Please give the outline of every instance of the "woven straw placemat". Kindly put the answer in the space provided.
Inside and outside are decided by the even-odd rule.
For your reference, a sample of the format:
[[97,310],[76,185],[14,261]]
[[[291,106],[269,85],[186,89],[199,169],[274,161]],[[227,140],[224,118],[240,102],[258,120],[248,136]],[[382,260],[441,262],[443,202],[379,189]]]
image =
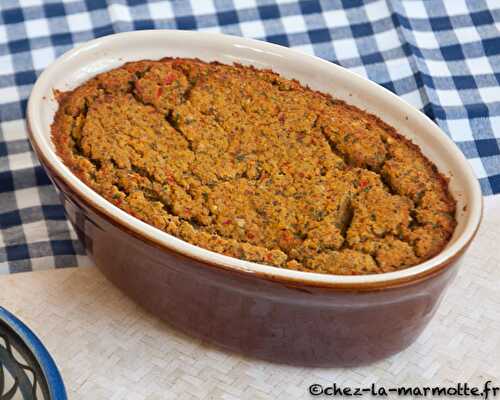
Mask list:
[[0,304],[16,314],[36,332],[53,355],[62,373],[70,399],[148,399],[303,399],[312,398],[307,389],[312,384],[364,387],[374,383],[380,386],[453,385],[460,381],[480,386],[488,379],[500,387],[500,270],[499,259],[500,205],[487,200],[485,219],[476,240],[466,255],[458,276],[448,291],[434,319],[415,344],[400,354],[375,364],[355,369],[316,369],[285,366],[260,361],[225,352],[181,334],[140,308],[110,284],[96,268],[79,268],[17,274],[0,277]]

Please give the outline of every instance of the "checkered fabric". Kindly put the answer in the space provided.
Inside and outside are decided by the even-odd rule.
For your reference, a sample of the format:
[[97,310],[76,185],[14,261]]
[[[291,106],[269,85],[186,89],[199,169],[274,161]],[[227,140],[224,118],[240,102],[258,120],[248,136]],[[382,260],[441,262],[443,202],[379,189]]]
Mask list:
[[102,0],[0,0],[0,273],[86,264],[84,251],[67,222],[55,191],[31,151],[26,136],[24,116],[27,99],[38,74],[58,56],[78,43],[116,32],[141,29],[170,28],[215,31],[265,40],[313,54],[336,63],[379,83],[408,101],[434,119],[465,153],[480,180],[484,195],[500,193],[500,34],[500,2],[496,0],[361,1],[357,0],[291,1],[259,0],[194,0],[190,1]]

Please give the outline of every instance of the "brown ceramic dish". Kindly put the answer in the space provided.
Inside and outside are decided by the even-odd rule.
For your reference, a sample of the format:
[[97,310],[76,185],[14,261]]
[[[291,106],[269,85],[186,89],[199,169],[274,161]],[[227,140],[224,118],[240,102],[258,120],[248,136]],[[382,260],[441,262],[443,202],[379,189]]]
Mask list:
[[[278,46],[246,39],[206,33],[173,31],[142,31],[113,35],[90,42],[67,53],[51,65],[40,77],[35,85],[28,104],[28,124],[31,142],[40,161],[59,190],[67,213],[91,257],[108,278],[138,302],[179,329],[224,347],[274,361],[296,364],[329,366],[367,363],[400,351],[413,342],[433,315],[446,287],[457,272],[458,261],[477,231],[482,213],[482,199],[479,185],[459,149],[425,116],[383,88],[328,62]],[[50,126],[58,106],[53,94],[54,89],[65,91],[75,87],[96,74],[133,60],[161,58],[165,56],[199,58],[206,61],[237,62],[270,69],[377,115],[415,143],[450,179],[450,190],[457,202],[457,227],[447,247],[438,255],[422,264],[400,271],[374,275],[346,276],[318,274],[282,269],[227,257],[184,242],[127,214],[102,198],[73,175],[57,156],[50,140]]]

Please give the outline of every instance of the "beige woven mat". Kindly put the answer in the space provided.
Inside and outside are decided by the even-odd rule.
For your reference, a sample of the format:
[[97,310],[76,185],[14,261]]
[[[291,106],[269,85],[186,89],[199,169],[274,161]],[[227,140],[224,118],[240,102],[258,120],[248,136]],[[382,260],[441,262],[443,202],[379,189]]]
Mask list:
[[391,358],[370,366],[354,369],[305,369],[262,362],[223,352],[178,333],[137,306],[116,289],[94,268],[81,268],[19,274],[0,277],[0,303],[23,319],[39,336],[52,353],[61,370],[70,399],[149,399],[309,399],[308,387],[313,383],[328,385],[334,382],[342,386],[368,386],[374,383],[388,387],[404,385],[452,385],[459,381],[480,386],[489,379],[500,387],[500,204],[489,200],[479,236],[467,254],[458,277],[449,290],[435,318],[415,344],[405,351]]

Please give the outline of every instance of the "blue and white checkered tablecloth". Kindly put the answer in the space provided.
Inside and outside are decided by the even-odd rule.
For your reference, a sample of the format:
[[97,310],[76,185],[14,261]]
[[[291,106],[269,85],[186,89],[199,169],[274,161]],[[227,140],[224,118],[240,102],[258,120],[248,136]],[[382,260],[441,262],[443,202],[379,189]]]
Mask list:
[[292,47],[337,63],[386,87],[425,112],[455,141],[468,158],[480,181],[484,195],[500,194],[500,0],[375,0],[371,1],[349,0],[278,1],[272,0],[194,0],[190,1],[100,0],[0,0],[0,274],[4,273],[88,264],[84,251],[67,221],[54,190],[31,150],[27,139],[24,118],[27,99],[38,74],[57,57],[78,43],[109,34],[129,30],[163,28],[191,29],[214,31],[260,39]]

